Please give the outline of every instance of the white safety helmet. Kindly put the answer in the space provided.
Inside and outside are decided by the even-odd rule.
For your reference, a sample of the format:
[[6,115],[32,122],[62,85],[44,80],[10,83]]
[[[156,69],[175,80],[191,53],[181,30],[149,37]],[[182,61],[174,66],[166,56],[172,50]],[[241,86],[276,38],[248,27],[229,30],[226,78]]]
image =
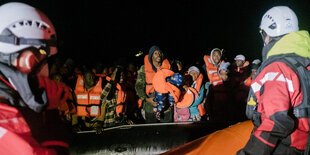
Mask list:
[[298,24],[298,20],[296,15],[289,7],[285,6],[277,6],[270,9],[263,15],[260,26],[260,29],[264,31],[271,37],[275,37],[279,36],[293,32],[295,32],[299,30]]
[[21,50],[29,47],[42,48],[46,48],[47,54],[52,55],[57,52],[56,45],[56,33],[54,28],[50,20],[42,12],[35,8],[29,5],[23,3],[17,2],[10,2],[0,6],[0,53],[6,54],[10,54],[15,53]]

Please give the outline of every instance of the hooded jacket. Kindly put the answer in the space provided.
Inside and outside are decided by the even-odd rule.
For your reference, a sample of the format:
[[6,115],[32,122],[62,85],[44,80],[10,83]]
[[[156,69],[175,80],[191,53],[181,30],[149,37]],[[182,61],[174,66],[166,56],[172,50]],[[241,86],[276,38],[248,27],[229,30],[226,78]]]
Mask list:
[[[152,84],[153,78],[156,72],[157,72],[157,68],[153,65],[152,58],[153,53],[157,50],[161,51],[160,50],[157,46],[152,46],[150,49],[149,54],[145,56],[144,61],[145,76],[146,82],[146,96],[154,91],[154,88]],[[161,65],[160,68],[170,69],[170,64],[168,60],[167,59],[163,59],[163,55],[162,57],[162,61],[163,60]]]
[[248,107],[250,106],[255,107],[256,111],[251,112],[253,108],[247,108],[247,116],[254,120],[254,131],[244,149],[239,152],[241,154],[254,154],[259,151],[262,154],[295,154],[302,153],[306,146],[309,129],[309,125],[308,118],[295,118],[293,112],[293,108],[301,104],[303,97],[300,82],[297,74],[288,66],[282,62],[274,62],[264,67],[264,62],[272,56],[295,54],[305,58],[310,58],[310,38],[307,31],[298,31],[285,35],[278,41],[270,44],[274,46],[265,46],[263,50],[264,61],[258,71],[257,75],[251,86],[251,92],[248,101]]
[[206,55],[204,57],[204,59],[203,57],[206,67],[207,75],[211,84],[215,86],[219,84],[222,84],[223,82],[219,75],[218,68],[221,66],[222,62],[221,60],[218,64],[215,64],[212,57],[214,51],[218,49],[213,49],[210,54],[210,56]]
[[205,99],[204,92],[203,75],[201,74],[199,74],[198,78],[195,80],[192,86],[197,92],[199,97],[195,100],[191,106],[189,107],[191,115],[198,115],[203,116],[206,112],[204,108],[204,105],[202,104],[204,99]]

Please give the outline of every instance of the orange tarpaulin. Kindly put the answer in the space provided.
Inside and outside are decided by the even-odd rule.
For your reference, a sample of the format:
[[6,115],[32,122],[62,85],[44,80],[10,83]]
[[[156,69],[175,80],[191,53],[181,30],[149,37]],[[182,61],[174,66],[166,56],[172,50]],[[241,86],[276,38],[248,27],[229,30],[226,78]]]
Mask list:
[[178,155],[182,154],[191,155],[235,155],[237,151],[244,147],[248,140],[249,140],[251,132],[253,128],[253,126],[252,122],[248,120],[231,126],[208,135],[200,138],[191,142],[185,144],[179,147],[173,149],[162,154],[165,155]]

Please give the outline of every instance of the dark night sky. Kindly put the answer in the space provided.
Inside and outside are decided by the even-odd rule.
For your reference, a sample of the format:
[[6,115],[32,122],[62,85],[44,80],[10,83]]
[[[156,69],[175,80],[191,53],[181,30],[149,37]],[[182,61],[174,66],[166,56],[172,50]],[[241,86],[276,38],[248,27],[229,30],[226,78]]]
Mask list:
[[[247,59],[252,60],[261,56],[262,41],[258,32],[258,28],[262,15],[271,7],[277,5],[286,5],[293,9],[298,16],[300,29],[310,30],[310,2],[307,0],[273,0],[264,1],[260,0],[241,0],[237,1],[231,0],[178,0],[174,1],[168,0],[164,1],[110,0],[97,1],[83,0],[68,1],[64,0],[33,0],[29,1],[22,1],[34,6],[43,11],[51,20],[56,28],[59,42],[59,55],[65,57],[71,57],[82,63],[91,63],[95,61],[99,61],[109,64],[113,63],[117,58],[131,56],[140,50],[147,53],[151,45],[159,45],[168,57],[181,59],[187,66],[197,60],[201,61],[204,54],[208,54],[215,47],[226,49],[225,54],[228,59],[240,53],[245,55]],[[2,4],[9,1],[1,1],[0,4]]]

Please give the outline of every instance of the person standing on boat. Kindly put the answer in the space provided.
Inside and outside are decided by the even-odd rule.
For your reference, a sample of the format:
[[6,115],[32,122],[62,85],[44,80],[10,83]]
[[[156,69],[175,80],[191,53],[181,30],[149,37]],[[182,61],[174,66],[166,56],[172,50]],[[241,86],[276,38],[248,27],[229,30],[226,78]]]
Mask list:
[[[154,87],[152,84],[153,78],[158,69],[159,68],[170,69],[171,66],[168,60],[164,58],[164,54],[162,50],[157,46],[152,46],[149,51],[148,56],[147,54],[144,58],[144,65],[142,65],[138,71],[137,80],[135,85],[135,89],[137,94],[142,101],[143,102],[142,113],[143,114],[144,113],[145,122],[148,123],[155,123],[159,121],[156,117],[156,112],[154,112],[153,107],[157,107],[157,103],[154,100]],[[170,106],[170,107],[162,113],[164,117],[160,119],[160,122],[173,122],[173,106]]]

